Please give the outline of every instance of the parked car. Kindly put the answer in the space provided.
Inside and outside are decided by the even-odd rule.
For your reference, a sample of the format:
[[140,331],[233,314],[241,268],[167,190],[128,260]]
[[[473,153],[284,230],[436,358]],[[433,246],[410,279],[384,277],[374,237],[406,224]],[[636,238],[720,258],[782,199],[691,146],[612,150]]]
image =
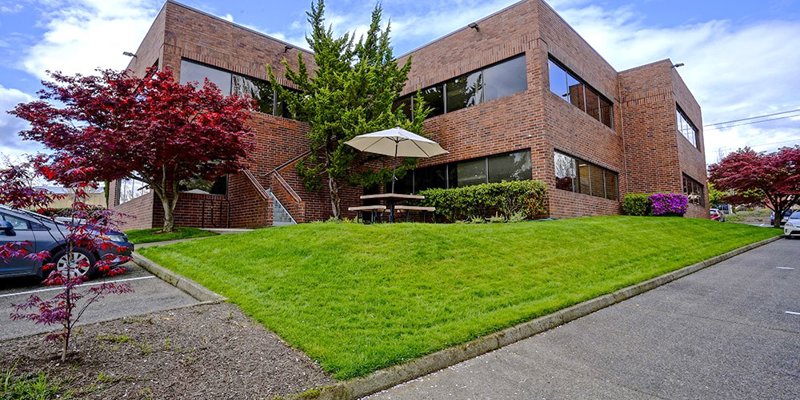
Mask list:
[[715,208],[711,208],[709,211],[711,221],[712,220],[721,222],[725,222],[725,215],[720,210]]
[[[44,279],[43,265],[53,261],[59,269],[66,269],[68,260],[65,237],[67,233],[67,225],[61,222],[54,221],[44,216],[28,211],[0,206],[0,245],[10,242],[27,242],[28,250],[33,253],[48,251],[52,257],[48,260],[40,261],[27,258],[15,258],[0,261],[0,277],[36,276]],[[134,245],[128,241],[127,237],[124,233],[116,231],[110,231],[102,235],[102,240],[117,246],[94,246],[99,248],[92,249],[78,248],[73,249],[73,262],[88,260],[88,267],[76,267],[75,274],[91,278],[97,275],[96,261],[102,259],[108,254],[116,255],[118,264],[121,260],[118,256],[130,256],[134,249]]]
[[786,238],[800,237],[800,211],[794,211],[788,218],[784,226],[784,233]]
[[[785,211],[784,212],[783,217],[780,222],[780,226],[782,226],[785,224],[789,217],[794,212],[796,211],[792,210],[787,210]],[[775,218],[775,214],[773,211],[770,216],[770,226],[774,225]]]

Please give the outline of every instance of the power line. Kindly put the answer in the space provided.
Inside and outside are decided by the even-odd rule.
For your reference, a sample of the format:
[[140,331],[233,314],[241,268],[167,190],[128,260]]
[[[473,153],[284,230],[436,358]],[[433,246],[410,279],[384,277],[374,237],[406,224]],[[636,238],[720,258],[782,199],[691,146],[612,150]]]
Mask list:
[[740,126],[751,125],[759,123],[767,122],[786,119],[800,117],[800,114],[791,115],[773,118],[760,120],[756,121],[743,122],[738,124],[728,125],[720,127],[708,125],[704,127],[709,127],[712,129],[725,129]]
[[733,123],[769,117],[796,112],[800,112],[800,108],[797,109],[780,112],[751,117],[721,122],[710,124],[704,125],[704,127],[709,127],[728,124]]
[[[771,146],[788,143],[800,143],[800,137],[786,140],[775,142],[763,143],[751,145],[747,147],[755,148]],[[737,148],[731,147],[722,147],[717,150],[725,152],[734,150]]]

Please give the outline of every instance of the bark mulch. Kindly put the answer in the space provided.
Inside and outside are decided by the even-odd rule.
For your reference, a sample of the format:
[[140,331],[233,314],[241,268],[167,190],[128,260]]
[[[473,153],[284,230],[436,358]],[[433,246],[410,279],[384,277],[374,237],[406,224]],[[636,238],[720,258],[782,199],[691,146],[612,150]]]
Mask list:
[[278,337],[244,315],[236,306],[229,303],[197,306],[79,327],[79,333],[75,341],[79,347],[65,363],[61,363],[57,344],[43,344],[43,335],[9,340],[0,343],[0,374],[13,367],[16,375],[46,373],[50,379],[69,391],[74,399],[268,399],[334,383],[333,379],[301,351],[289,347]]

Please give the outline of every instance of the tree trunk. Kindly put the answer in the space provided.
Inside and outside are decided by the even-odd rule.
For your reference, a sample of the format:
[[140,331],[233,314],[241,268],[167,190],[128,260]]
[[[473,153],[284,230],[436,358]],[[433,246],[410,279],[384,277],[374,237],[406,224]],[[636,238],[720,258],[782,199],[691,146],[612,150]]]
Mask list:
[[[173,232],[174,228],[174,207],[171,205],[177,202],[175,201],[171,202],[166,196],[158,196],[161,197],[161,201],[164,213],[164,221],[162,231],[165,232]],[[178,193],[174,193],[175,200],[177,200]]]
[[334,219],[341,219],[340,201],[339,190],[339,186],[335,179],[330,175],[328,177],[329,190],[331,199],[332,212]]

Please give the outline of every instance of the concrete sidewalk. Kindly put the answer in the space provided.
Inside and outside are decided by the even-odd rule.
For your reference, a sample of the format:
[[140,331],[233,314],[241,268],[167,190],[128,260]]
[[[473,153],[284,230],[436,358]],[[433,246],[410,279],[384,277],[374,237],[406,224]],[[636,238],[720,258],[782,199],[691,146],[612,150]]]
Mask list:
[[615,399],[669,398],[737,399],[800,399],[800,248],[800,241],[780,240],[552,330],[460,364],[369,397],[373,399],[506,399],[610,398]]

